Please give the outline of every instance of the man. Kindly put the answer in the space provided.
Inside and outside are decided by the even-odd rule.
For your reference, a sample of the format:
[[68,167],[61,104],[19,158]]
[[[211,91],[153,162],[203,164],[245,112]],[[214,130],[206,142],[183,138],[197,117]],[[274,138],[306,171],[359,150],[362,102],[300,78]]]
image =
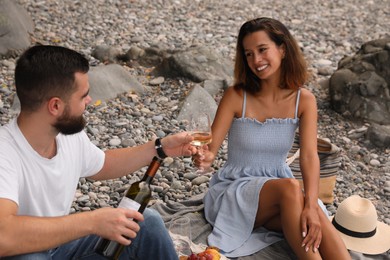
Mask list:
[[0,129],[0,257],[9,256],[14,259],[99,259],[93,248],[100,236],[128,246],[122,254],[121,259],[177,259],[172,242],[159,215],[148,208],[143,215],[133,210],[120,208],[103,208],[88,212],[68,215],[79,178],[86,177],[97,180],[118,178],[149,164],[154,156],[191,156],[195,149],[188,143],[193,139],[185,133],[167,136],[161,140],[161,147],[152,141],[136,147],[109,150],[104,152],[92,144],[83,130],[85,123],[83,113],[90,100],[88,78],[89,62],[80,54],[67,48],[52,46],[34,46],[24,52],[18,60],[15,71],[15,79],[16,91],[21,103],[21,111],[18,117]]

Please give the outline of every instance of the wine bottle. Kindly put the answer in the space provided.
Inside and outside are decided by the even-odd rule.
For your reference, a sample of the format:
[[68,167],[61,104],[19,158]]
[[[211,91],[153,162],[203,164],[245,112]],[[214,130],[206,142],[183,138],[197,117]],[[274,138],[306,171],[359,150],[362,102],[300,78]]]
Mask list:
[[[154,157],[145,174],[141,180],[133,183],[129,188],[117,207],[132,209],[136,210],[141,213],[144,211],[147,205],[151,198],[151,193],[150,184],[160,165],[162,160],[156,157]],[[109,239],[100,238],[96,244],[94,248],[95,252],[105,257],[105,258],[114,260],[118,259],[125,246],[115,241],[107,240]]]

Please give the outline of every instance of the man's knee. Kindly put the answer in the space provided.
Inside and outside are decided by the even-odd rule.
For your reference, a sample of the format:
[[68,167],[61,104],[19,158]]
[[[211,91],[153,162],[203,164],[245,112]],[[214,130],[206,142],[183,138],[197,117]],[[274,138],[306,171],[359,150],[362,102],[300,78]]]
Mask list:
[[45,252],[41,252],[25,254],[13,256],[1,258],[3,260],[46,260],[51,259],[50,253],[46,251]]
[[159,213],[153,209],[147,208],[143,213],[144,217],[144,221],[140,223],[139,223],[142,230],[142,227],[145,227],[150,230],[150,229],[154,230],[157,229],[161,229],[161,228],[165,229],[165,226],[163,221]]

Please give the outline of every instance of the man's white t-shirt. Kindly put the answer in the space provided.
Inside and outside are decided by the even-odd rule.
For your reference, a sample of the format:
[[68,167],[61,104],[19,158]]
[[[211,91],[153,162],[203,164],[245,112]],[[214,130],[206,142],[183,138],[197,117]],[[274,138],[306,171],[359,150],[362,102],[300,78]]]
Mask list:
[[12,119],[7,125],[0,127],[0,198],[5,198],[13,201],[18,204],[18,215],[41,216],[51,217],[52,216],[62,216],[68,214],[74,197],[78,182],[80,177],[86,177],[94,175],[103,167],[105,156],[104,152],[91,143],[85,132],[81,132],[73,135],[64,135],[60,134],[56,137],[57,147],[57,154],[51,159],[44,158],[37,153],[27,141],[18,127],[16,119]]

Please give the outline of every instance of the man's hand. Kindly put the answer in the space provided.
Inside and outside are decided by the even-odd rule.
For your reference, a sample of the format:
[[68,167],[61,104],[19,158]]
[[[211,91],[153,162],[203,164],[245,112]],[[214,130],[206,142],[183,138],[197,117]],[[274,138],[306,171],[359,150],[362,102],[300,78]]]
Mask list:
[[196,148],[191,145],[190,142],[194,139],[191,135],[186,132],[182,132],[164,137],[161,141],[163,149],[166,154],[171,157],[184,156],[190,156],[196,153]]
[[16,255],[47,250],[80,238],[93,234],[128,245],[132,242],[128,238],[135,238],[141,227],[133,220],[144,221],[143,215],[136,211],[122,208],[103,208],[92,211],[79,213],[56,217],[41,217],[17,215],[18,205],[9,199],[0,199],[0,256],[5,256]]
[[124,245],[128,245],[132,242],[129,239],[135,238],[140,228],[138,224],[133,220],[143,221],[144,219],[142,214],[134,210],[127,209],[121,208],[103,208],[93,211],[93,221],[95,221],[94,226],[95,224],[94,232],[96,235],[112,240],[116,241]]

